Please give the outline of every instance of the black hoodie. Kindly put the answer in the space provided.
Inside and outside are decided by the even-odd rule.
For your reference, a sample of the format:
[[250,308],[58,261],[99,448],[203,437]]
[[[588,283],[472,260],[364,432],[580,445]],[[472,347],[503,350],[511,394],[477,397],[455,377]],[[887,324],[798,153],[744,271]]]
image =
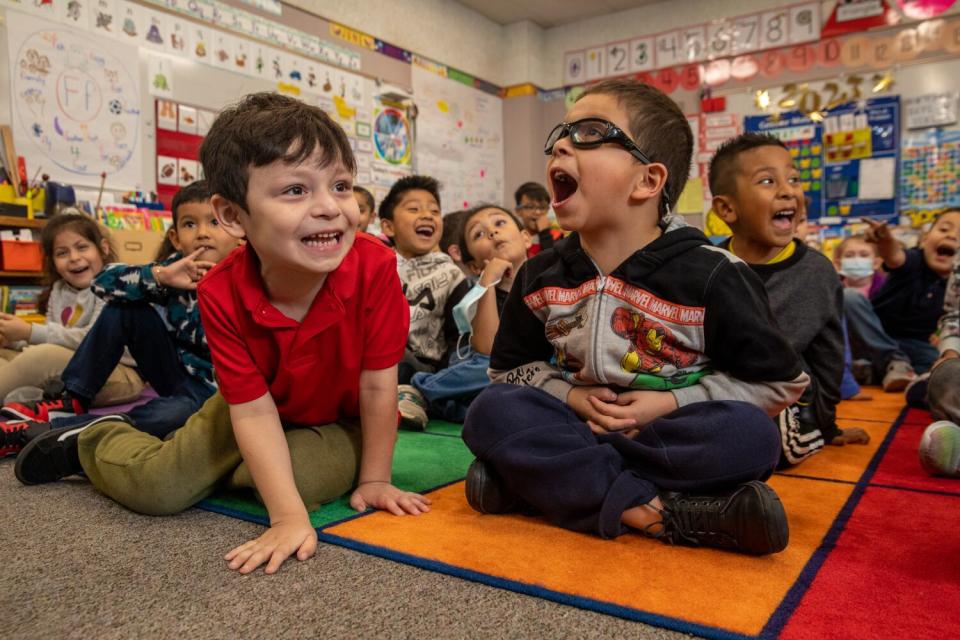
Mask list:
[[672,391],[679,406],[707,400],[743,400],[753,403],[774,416],[800,396],[808,380],[792,347],[781,334],[771,314],[763,285],[746,263],[710,244],[701,231],[670,218],[663,234],[630,257],[607,276],[603,276],[574,233],[525,263],[518,273],[505,306],[491,356],[492,381],[538,386],[564,401],[572,385],[604,385],[616,389],[651,389]]

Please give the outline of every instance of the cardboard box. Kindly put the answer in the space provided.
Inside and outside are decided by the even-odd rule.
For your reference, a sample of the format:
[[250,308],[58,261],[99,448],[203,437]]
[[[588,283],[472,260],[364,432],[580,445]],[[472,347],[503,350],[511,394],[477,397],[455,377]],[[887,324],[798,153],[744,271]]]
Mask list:
[[165,236],[163,232],[147,230],[130,230],[113,229],[109,231],[119,262],[130,264],[146,264],[154,261]]
[[9,271],[40,271],[43,269],[41,243],[34,241],[10,240],[3,240],[0,244],[2,248],[2,269]]

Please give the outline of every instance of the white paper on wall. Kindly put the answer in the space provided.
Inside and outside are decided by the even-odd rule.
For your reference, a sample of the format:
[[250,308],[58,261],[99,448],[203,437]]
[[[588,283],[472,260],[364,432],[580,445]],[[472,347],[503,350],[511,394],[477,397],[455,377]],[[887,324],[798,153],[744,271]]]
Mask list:
[[[500,203],[503,193],[503,137],[502,100],[479,90],[439,76],[414,64],[412,72],[414,94],[418,109],[416,151],[416,172],[436,177],[442,184],[442,207],[445,212],[469,207],[481,202]],[[375,146],[378,128],[375,122],[373,129]]]
[[12,115],[15,144],[30,166],[44,166],[55,179],[82,185],[99,186],[101,172],[107,173],[107,186],[114,189],[136,189],[141,179],[140,129],[141,125],[138,55],[136,48],[115,43],[105,46],[87,33],[39,18],[8,11],[8,51],[11,65]]

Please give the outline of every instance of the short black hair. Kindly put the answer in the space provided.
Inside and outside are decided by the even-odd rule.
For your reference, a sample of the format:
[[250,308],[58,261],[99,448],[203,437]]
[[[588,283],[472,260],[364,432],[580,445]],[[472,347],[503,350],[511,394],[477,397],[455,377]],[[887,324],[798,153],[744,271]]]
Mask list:
[[353,191],[355,194],[359,194],[366,200],[368,207],[372,213],[376,211],[375,199],[372,193],[368,190],[363,187],[354,185],[353,187]]
[[548,191],[542,184],[535,182],[526,182],[518,187],[514,195],[516,205],[520,205],[523,196],[527,196],[531,200],[539,202],[550,202],[550,197]]
[[633,79],[623,78],[603,81],[588,88],[578,99],[595,94],[613,96],[624,109],[629,119],[630,135],[641,150],[654,162],[663,164],[667,170],[667,182],[661,194],[659,215],[661,219],[671,206],[675,206],[687,183],[693,152],[693,134],[686,116],[677,104],[659,89]]
[[441,236],[440,245],[441,250],[445,252],[448,246],[455,245],[459,245],[463,224],[472,210],[467,209],[446,214],[442,217],[443,223],[443,228]]
[[461,254],[461,258],[464,264],[475,259],[468,250],[466,232],[469,221],[473,216],[482,211],[488,209],[496,209],[508,215],[516,224],[519,230],[524,231],[524,226],[514,213],[498,205],[490,204],[480,204],[465,211],[460,223],[459,245]]
[[221,111],[213,123],[200,148],[200,160],[211,191],[247,209],[246,197],[250,167],[261,167],[278,160],[293,164],[302,162],[319,148],[322,168],[339,161],[353,174],[356,170],[356,163],[346,133],[323,110],[290,97],[268,92],[248,94],[237,103]]
[[722,143],[717,149],[710,163],[709,170],[709,185],[712,195],[734,195],[736,187],[736,173],[738,169],[738,157],[743,153],[758,148],[768,146],[776,146],[787,149],[786,145],[778,138],[770,134],[750,132],[741,134]]
[[438,207],[441,203],[439,191],[441,185],[434,177],[419,175],[410,175],[396,181],[380,204],[378,214],[381,220],[392,220],[394,210],[405,193],[412,190],[423,190],[429,192],[436,200]]
[[178,210],[181,205],[197,202],[207,202],[211,196],[209,185],[206,180],[197,180],[179,189],[174,196],[171,207],[172,213],[172,223],[174,228],[176,228],[178,217]]

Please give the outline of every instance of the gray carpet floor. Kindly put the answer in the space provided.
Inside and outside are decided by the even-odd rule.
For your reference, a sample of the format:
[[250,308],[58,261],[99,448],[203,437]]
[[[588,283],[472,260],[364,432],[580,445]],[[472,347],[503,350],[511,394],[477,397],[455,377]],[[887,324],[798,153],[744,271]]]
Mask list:
[[277,575],[269,576],[259,572],[244,577],[228,571],[222,557],[230,548],[256,536],[263,527],[195,509],[174,517],[156,518],[134,514],[99,494],[82,478],[36,487],[21,486],[13,476],[13,460],[0,460],[0,626],[0,637],[19,640],[73,638],[93,639],[132,638],[185,639],[222,638],[648,638],[675,640],[689,636],[520,595],[323,544],[311,561],[288,561]]

